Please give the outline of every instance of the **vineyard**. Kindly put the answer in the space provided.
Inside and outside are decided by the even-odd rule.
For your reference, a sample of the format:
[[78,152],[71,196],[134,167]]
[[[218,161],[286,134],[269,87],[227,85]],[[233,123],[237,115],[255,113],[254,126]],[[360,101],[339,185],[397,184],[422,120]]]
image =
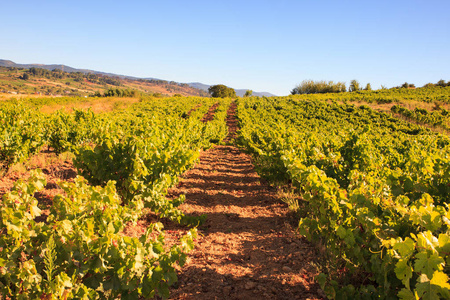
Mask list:
[[319,283],[330,298],[363,298],[375,295],[405,299],[433,299],[450,297],[450,286],[448,278],[449,249],[450,245],[448,232],[449,220],[448,196],[450,189],[449,138],[418,126],[375,111],[369,107],[292,98],[273,98],[262,101],[251,99],[240,101],[238,109],[241,126],[240,144],[253,153],[261,173],[268,178],[288,181],[302,198],[299,226],[300,233],[310,240],[324,244],[330,261],[335,261],[327,271],[318,276]]
[[[165,197],[168,188],[176,184],[179,175],[192,166],[202,150],[223,139],[227,133],[225,115],[229,102],[223,101],[215,107],[213,119],[206,123],[201,120],[215,101],[207,98],[187,98],[174,101],[142,101],[126,111],[97,115],[90,111],[75,110],[73,114],[61,111],[48,115],[37,112],[25,101],[6,102],[1,109],[1,134],[0,157],[4,169],[24,161],[45,148],[56,153],[71,151],[74,155],[74,164],[82,176],[71,182],[57,183],[65,192],[53,198],[50,212],[43,222],[35,195],[47,186],[42,171],[34,170],[27,181],[18,180],[10,192],[4,194],[1,208],[0,273],[0,289],[2,295],[24,299],[112,298],[135,299],[139,296],[150,298],[156,295],[169,297],[168,287],[176,281],[175,264],[183,265],[188,251],[192,249],[197,226],[205,216],[186,216],[178,207],[184,200],[183,196],[170,200]],[[132,223],[150,211],[157,216],[194,228],[168,248],[164,242],[164,234],[161,223],[153,223],[139,238],[122,235],[127,223]]]
[[[78,176],[56,182],[60,192],[49,199],[45,208],[40,196],[49,185],[45,170],[34,168],[4,191],[0,209],[0,299],[147,299],[157,297],[173,297],[202,299],[200,292],[210,295],[208,286],[194,284],[198,274],[205,274],[200,280],[223,284],[214,296],[275,298],[386,299],[450,299],[450,248],[448,195],[450,191],[450,138],[439,130],[449,130],[450,87],[436,87],[411,90],[405,89],[281,97],[249,97],[234,99],[190,97],[156,98],[143,96],[137,101],[102,113],[79,108],[51,110],[41,108],[87,101],[79,98],[7,100],[0,105],[0,160],[2,181],[19,165],[23,165],[39,155],[69,156]],[[200,257],[220,244],[223,258],[201,262]],[[289,235],[284,222],[288,205],[294,212],[295,229]],[[233,264],[233,276],[211,270],[225,261]],[[196,193],[189,194],[187,179],[203,180]],[[136,234],[128,234],[130,227],[144,220],[152,220]],[[316,261],[314,270],[304,258],[310,249],[324,249],[309,257]],[[233,248],[234,239],[241,240],[248,234],[248,248]],[[289,191],[284,203],[270,190],[274,188]],[[390,108],[380,112],[374,106],[388,103]],[[214,181],[216,193],[210,197],[209,181]],[[259,175],[252,177],[253,164]],[[175,241],[172,237],[174,231],[180,233]],[[246,217],[241,213],[249,206]],[[266,179],[273,187],[264,186]],[[280,288],[271,290],[269,284]]]

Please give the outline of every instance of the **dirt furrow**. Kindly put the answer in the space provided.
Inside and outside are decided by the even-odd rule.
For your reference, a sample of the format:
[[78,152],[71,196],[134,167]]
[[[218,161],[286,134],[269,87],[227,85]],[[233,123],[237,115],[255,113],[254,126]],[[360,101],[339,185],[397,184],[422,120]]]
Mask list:
[[[182,193],[186,195],[186,201],[180,208],[187,213],[195,215],[208,214],[207,222],[199,228],[199,237],[196,241],[196,248],[189,255],[187,263],[180,271],[178,287],[171,289],[171,299],[321,299],[321,293],[312,278],[317,274],[314,262],[314,250],[310,244],[296,236],[294,230],[296,221],[289,211],[286,204],[279,200],[276,191],[265,184],[255,171],[250,157],[233,146],[217,146],[212,149],[202,153],[199,163],[184,175],[178,187],[170,191],[171,195],[176,196]],[[230,127],[229,141],[236,131],[235,108],[234,103],[230,108],[227,122]]]
[[219,102],[211,106],[208,111],[203,117],[201,121],[206,123],[207,122],[212,121],[214,119],[215,113],[217,109],[220,104]]

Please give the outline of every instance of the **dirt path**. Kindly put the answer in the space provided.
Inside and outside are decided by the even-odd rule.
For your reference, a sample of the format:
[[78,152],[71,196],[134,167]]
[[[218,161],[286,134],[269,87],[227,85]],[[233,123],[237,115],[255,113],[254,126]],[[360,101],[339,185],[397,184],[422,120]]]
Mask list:
[[[322,294],[312,279],[316,274],[314,266],[314,249],[305,241],[297,237],[292,229],[296,223],[285,204],[278,199],[276,191],[263,183],[255,171],[250,156],[241,152],[235,146],[217,146],[212,149],[202,153],[199,163],[191,170],[186,173],[177,188],[169,192],[174,196],[184,193],[187,201],[180,208],[188,214],[208,214],[207,222],[199,229],[199,237],[196,241],[196,247],[189,255],[187,263],[180,271],[178,287],[171,289],[171,299],[322,299]],[[235,107],[234,102],[229,110],[228,124],[230,131],[228,141],[234,136],[236,128]]]
[[220,102],[216,103],[209,108],[208,113],[207,111],[201,121],[206,123],[207,122],[208,122],[213,120],[217,107],[221,104],[219,103]]

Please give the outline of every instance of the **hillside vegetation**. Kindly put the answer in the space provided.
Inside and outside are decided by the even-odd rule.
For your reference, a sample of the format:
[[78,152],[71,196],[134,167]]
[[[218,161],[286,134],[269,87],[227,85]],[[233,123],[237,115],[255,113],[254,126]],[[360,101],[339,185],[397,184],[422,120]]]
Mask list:
[[14,95],[27,94],[57,96],[87,96],[104,94],[108,89],[131,90],[136,91],[139,93],[171,96],[177,94],[185,96],[208,96],[207,92],[191,87],[186,84],[153,79],[131,79],[90,73],[86,74],[79,72],[66,72],[58,69],[50,70],[35,68],[0,67],[0,95]]

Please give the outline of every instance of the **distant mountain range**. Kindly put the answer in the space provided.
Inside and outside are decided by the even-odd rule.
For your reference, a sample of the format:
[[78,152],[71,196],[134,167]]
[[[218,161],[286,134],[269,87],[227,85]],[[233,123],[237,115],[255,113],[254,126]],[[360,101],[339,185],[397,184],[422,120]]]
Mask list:
[[[80,72],[84,74],[88,74],[89,73],[108,76],[113,77],[117,77],[125,79],[137,80],[140,79],[157,80],[161,80],[163,79],[151,78],[142,78],[124,75],[121,75],[86,69],[79,69],[64,65],[60,64],[52,64],[48,65],[42,64],[18,64],[12,61],[8,60],[0,59],[0,67],[12,67],[28,69],[31,68],[40,68],[50,70],[58,69],[69,73],[74,72]],[[186,83],[191,87],[207,91],[211,85],[209,85],[197,82]],[[253,96],[268,96],[266,97],[276,96],[272,94],[267,92],[257,92],[253,91]],[[235,89],[237,96],[243,96],[248,89]]]

